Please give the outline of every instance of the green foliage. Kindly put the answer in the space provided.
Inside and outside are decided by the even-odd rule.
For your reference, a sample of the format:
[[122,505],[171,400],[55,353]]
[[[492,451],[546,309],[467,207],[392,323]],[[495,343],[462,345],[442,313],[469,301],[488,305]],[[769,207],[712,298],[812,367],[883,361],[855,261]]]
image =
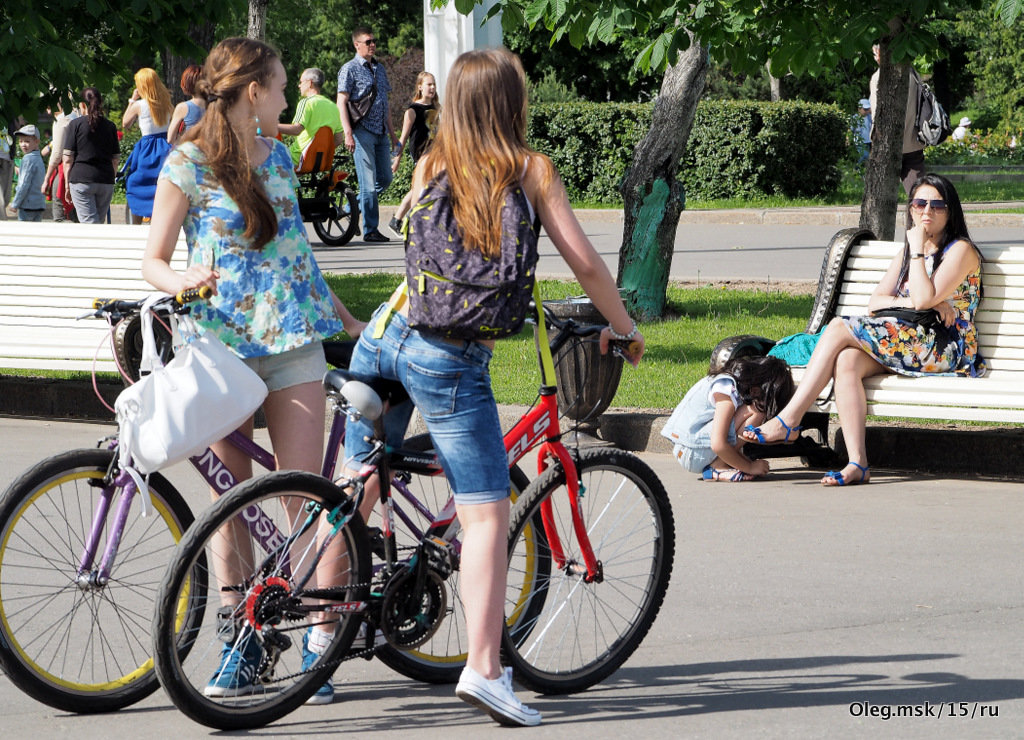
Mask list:
[[997,128],[1002,133],[1020,131],[1024,126],[1024,46],[1020,42],[1024,29],[1024,17],[1018,17],[1008,26],[997,17],[993,11],[968,15],[961,20],[959,27],[971,52],[968,56],[968,69],[974,76],[974,104],[997,113],[999,120]]
[[634,149],[650,125],[651,105],[618,103],[569,103],[531,106],[528,139],[533,147],[550,157],[565,183],[570,199],[577,201],[619,202],[618,185],[632,159]]
[[3,95],[0,107],[0,125],[5,125],[20,115],[34,121],[45,105],[56,105],[60,99],[67,108],[85,85],[94,85],[102,91],[110,90],[114,78],[131,68],[137,56],[151,57],[155,50],[167,48],[188,53],[197,51],[187,35],[188,27],[198,17],[215,22],[230,9],[231,2],[207,3],[200,0],[133,0],[129,7],[111,0],[4,0],[0,7],[0,87]]
[[[814,196],[833,192],[841,181],[838,165],[845,151],[846,120],[838,108],[816,104],[723,102],[703,101],[699,106],[682,175],[688,198],[694,200],[765,195]],[[571,201],[619,203],[618,185],[632,160],[634,149],[650,125],[651,104],[576,103],[532,106],[528,134],[531,145],[551,157],[565,183]]]

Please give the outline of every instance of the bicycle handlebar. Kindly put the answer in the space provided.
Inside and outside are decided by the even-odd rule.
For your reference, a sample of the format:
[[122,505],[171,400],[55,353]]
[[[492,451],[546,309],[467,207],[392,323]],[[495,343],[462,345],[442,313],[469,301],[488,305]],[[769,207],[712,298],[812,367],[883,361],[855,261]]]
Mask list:
[[[549,342],[552,353],[556,353],[573,337],[589,337],[600,334],[607,325],[601,324],[579,324],[573,319],[568,317],[562,318],[557,317],[548,306],[541,304],[541,309],[547,324],[553,327],[559,331]],[[611,340],[609,344],[610,350],[618,356],[627,361],[640,350],[639,342],[628,340]]]
[[[99,317],[108,314],[116,318],[139,311],[146,299],[137,300],[109,299],[101,298],[92,300],[93,311],[80,318]],[[206,286],[186,289],[173,296],[169,296],[157,302],[156,307],[171,306],[170,311],[177,314],[190,303],[199,300],[207,300],[212,294],[212,290]]]

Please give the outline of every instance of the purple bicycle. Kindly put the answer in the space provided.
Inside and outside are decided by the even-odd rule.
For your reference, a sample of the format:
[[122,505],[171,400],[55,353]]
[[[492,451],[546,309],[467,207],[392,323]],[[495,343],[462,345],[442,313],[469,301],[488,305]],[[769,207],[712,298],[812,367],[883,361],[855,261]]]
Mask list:
[[[0,499],[0,664],[16,686],[37,700],[63,711],[90,713],[114,711],[145,698],[158,687],[152,659],[154,600],[175,548],[195,519],[188,504],[167,477],[156,472],[149,477],[150,501],[144,501],[131,477],[118,468],[115,435],[102,438],[97,448],[71,450],[39,462],[14,481]],[[437,538],[447,543],[457,563],[460,544],[451,493],[426,434],[409,438],[391,460],[393,524],[368,529],[375,550],[409,558],[423,540]],[[415,680],[443,683],[456,681],[465,660],[466,644],[457,566],[436,582],[435,594],[443,594],[444,610],[433,615],[440,627],[403,650],[390,643],[374,647],[372,634],[361,656],[377,656],[392,668]],[[138,376],[132,358],[140,301],[98,301],[93,315],[107,319],[116,342],[115,356],[126,379]],[[199,629],[204,613],[197,600],[207,598],[208,567],[200,560],[181,599],[182,629],[187,634]],[[246,512],[247,530],[266,552],[279,546],[283,535],[276,513],[256,506]],[[213,489],[224,494],[237,483],[225,465],[208,449],[190,461]],[[346,425],[344,413],[334,413],[321,473],[332,481]],[[274,470],[273,454],[237,432],[228,438],[262,467]],[[353,343],[329,342],[324,344],[329,364],[347,368]],[[188,296],[177,296],[156,307],[164,316],[187,311]],[[525,489],[528,481],[520,469],[512,468],[513,496]],[[400,386],[394,387],[390,401],[399,403]]]

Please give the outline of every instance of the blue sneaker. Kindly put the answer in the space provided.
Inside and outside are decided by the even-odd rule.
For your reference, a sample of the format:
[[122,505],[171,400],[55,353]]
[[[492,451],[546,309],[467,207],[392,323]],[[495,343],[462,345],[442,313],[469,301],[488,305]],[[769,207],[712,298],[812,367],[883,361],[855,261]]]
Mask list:
[[[320,705],[329,704],[333,702],[335,692],[332,679],[328,677],[328,680],[311,696],[304,702],[308,705]],[[314,629],[311,627],[303,634],[302,651],[303,657],[301,670],[306,671],[310,669],[321,656],[309,649],[308,644],[310,632]]]
[[221,651],[220,665],[203,692],[206,697],[233,697],[253,692],[258,667],[263,657],[263,650],[251,631],[242,635],[234,644],[224,644]]

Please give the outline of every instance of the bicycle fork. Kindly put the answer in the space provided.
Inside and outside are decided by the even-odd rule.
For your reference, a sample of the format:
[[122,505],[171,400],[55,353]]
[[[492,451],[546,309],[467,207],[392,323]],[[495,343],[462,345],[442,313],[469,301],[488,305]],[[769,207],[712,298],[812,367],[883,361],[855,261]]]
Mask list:
[[594,553],[580,507],[581,494],[578,470],[567,449],[564,445],[545,442],[541,446],[538,456],[539,472],[543,472],[550,459],[554,458],[559,462],[565,472],[567,492],[569,499],[573,528],[575,532],[583,562],[566,556],[555,520],[550,495],[541,504],[541,516],[549,548],[557,567],[569,574],[582,577],[585,583],[603,582],[603,566]]
[[[137,491],[136,485],[132,477],[122,470],[112,480],[109,473],[102,479],[96,479],[92,484],[102,488],[91,528],[80,559],[77,573],[76,582],[80,590],[100,590],[108,583],[130,510],[132,501]],[[119,488],[123,491],[112,522],[108,528],[107,522],[115,491]],[[108,531],[108,539],[99,566],[94,568],[96,558],[104,532]]]

